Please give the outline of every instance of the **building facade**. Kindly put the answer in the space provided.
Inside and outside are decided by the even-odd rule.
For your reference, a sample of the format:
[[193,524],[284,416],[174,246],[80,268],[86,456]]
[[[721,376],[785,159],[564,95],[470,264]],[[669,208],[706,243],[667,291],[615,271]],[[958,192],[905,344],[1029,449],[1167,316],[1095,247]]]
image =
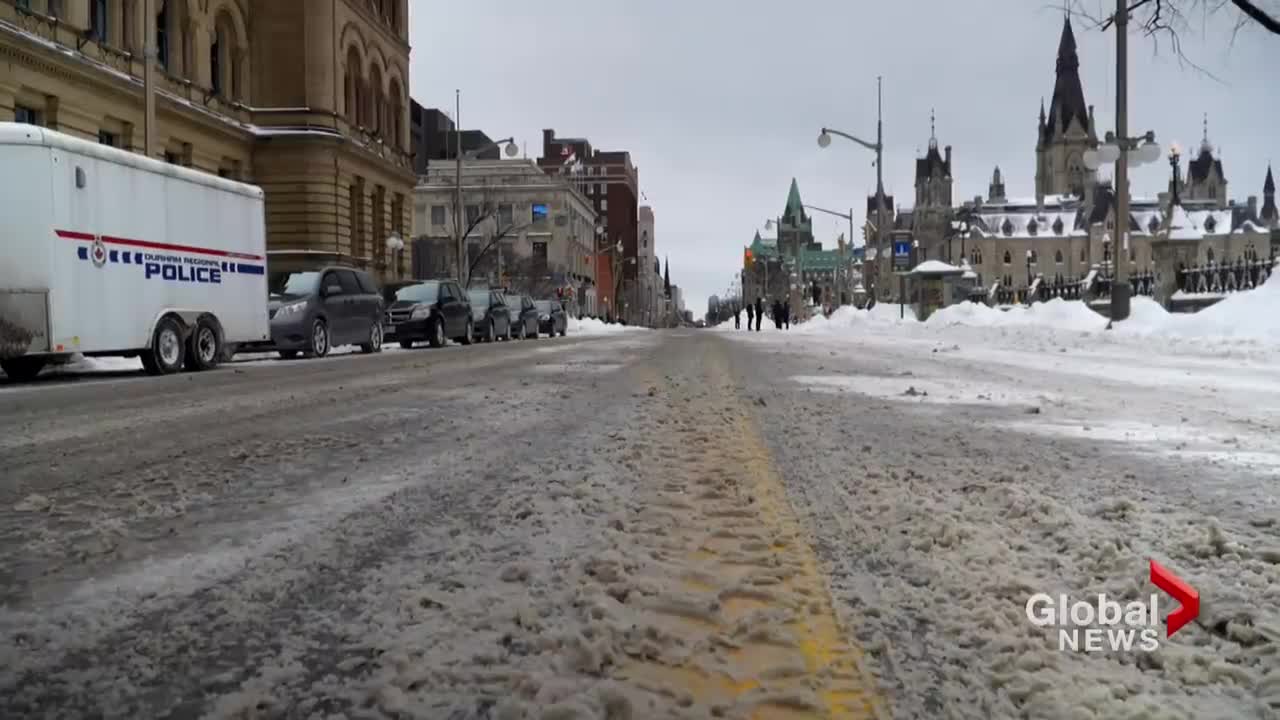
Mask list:
[[413,192],[413,241],[415,260],[411,275],[416,278],[456,277],[455,220],[460,221],[465,240],[464,284],[504,286],[538,297],[548,297],[559,292],[577,314],[595,314],[599,311],[594,273],[593,242],[597,216],[588,197],[564,179],[549,176],[530,160],[463,160],[461,217],[455,217],[456,167],[454,162],[433,163]]
[[425,108],[411,98],[410,103],[410,144],[414,173],[424,175],[431,162],[455,159],[459,143],[463,153],[473,152],[477,159],[500,159],[500,150],[483,131],[475,130],[456,131],[455,122],[443,112],[434,108]]
[[[1151,198],[1134,197],[1130,203],[1128,247],[1116,247],[1115,195],[1112,186],[1084,164],[1084,153],[1099,146],[1092,106],[1086,105],[1079,73],[1080,62],[1070,19],[1064,22],[1057,55],[1054,90],[1047,113],[1042,103],[1035,145],[1036,172],[1034,193],[1020,197],[1009,196],[1000,167],[994,167],[986,195],[958,205],[952,196],[951,149],[939,154],[936,132],[931,132],[928,152],[916,161],[916,195],[913,207],[893,207],[887,220],[893,240],[909,244],[915,262],[937,259],[970,266],[991,293],[1023,294],[1035,283],[1091,283],[1094,277],[1108,277],[1122,266],[1128,276],[1155,272],[1151,240],[1167,235],[1172,216],[1177,215],[1180,240],[1195,240],[1198,263],[1236,262],[1239,258],[1272,256],[1278,247],[1272,236],[1280,221],[1274,199],[1274,182],[1270,170],[1263,182],[1263,204],[1255,196],[1242,203],[1228,198],[1225,168],[1209,137],[1207,119],[1202,143],[1187,165],[1185,179],[1180,165],[1173,168],[1168,191]],[[896,298],[897,283],[882,281],[892,273],[890,257],[867,263],[880,300]],[[874,239],[875,198],[868,198],[866,238]]]
[[630,323],[652,327],[656,325],[662,310],[663,285],[659,262],[656,255],[655,215],[652,206],[644,205],[639,207],[637,260],[638,280],[632,285],[636,298],[628,301],[626,308],[630,309],[625,315]]
[[410,157],[408,82],[408,0],[337,0],[326,5],[295,0],[155,0],[156,16],[145,18],[140,1],[0,0],[0,119],[27,122],[137,152],[144,152],[143,44],[150,25],[154,27],[157,47],[155,155],[158,159],[258,185],[265,190],[267,241],[271,269],[295,269],[330,262],[351,263],[389,279],[402,276],[410,266],[409,251],[389,251],[388,238],[408,235],[413,174]]
[[624,280],[635,281],[638,276],[638,204],[640,195],[638,171],[627,151],[603,151],[593,148],[586,138],[558,138],[553,129],[544,129],[542,153],[536,163],[549,175],[564,177],[579,188],[589,199],[600,220],[600,228],[595,245],[595,276],[604,315],[617,316]]

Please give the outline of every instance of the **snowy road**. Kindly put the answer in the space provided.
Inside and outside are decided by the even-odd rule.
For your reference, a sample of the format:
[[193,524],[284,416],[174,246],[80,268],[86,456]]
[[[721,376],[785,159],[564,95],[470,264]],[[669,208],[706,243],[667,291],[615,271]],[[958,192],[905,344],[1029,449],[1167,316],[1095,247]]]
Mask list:
[[[1263,367],[1171,356],[1119,375],[1141,352],[1052,345],[1032,351],[906,334],[845,339],[766,332],[673,331],[235,367],[204,375],[50,383],[0,390],[0,717],[222,718],[798,718],[803,717],[1274,718],[1280,710],[1280,510],[1277,494],[1280,381]],[[1151,655],[1058,653],[1048,630],[1030,626],[1022,612],[1031,592],[1142,596],[1152,556],[1201,589],[1202,617]],[[1051,376],[1043,358],[1053,352],[1066,364]],[[1186,372],[1205,373],[1200,387],[1180,380]]]

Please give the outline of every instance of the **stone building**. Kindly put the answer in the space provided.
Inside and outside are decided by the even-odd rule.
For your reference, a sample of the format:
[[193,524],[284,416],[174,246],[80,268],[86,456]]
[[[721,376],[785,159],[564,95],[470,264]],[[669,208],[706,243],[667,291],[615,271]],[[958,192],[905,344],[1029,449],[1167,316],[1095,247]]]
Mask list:
[[411,266],[407,251],[391,254],[386,241],[391,234],[408,235],[413,177],[409,153],[408,90],[408,0],[337,0],[328,4],[297,0],[155,0],[155,17],[145,18],[140,0],[0,0],[0,119],[41,125],[83,138],[143,153],[144,149],[143,44],[149,24],[154,26],[157,46],[155,156],[159,159],[259,185],[265,190],[267,240],[271,269],[290,269],[337,261],[355,264],[388,278],[401,277]]
[[[531,160],[476,160],[463,160],[462,188],[463,231],[466,235],[466,261],[472,284],[505,285],[543,298],[559,290],[572,298],[579,313],[598,312],[593,259],[593,241],[597,217],[589,198],[570,182],[546,174]],[[414,190],[413,215],[414,278],[455,277],[454,204],[456,185],[456,165],[452,162],[433,163]]]
[[[1234,261],[1241,257],[1270,257],[1280,242],[1273,242],[1273,232],[1280,224],[1271,169],[1264,181],[1261,209],[1255,196],[1242,203],[1228,199],[1225,165],[1209,140],[1207,118],[1204,137],[1195,156],[1188,161],[1185,182],[1180,167],[1174,168],[1167,192],[1155,197],[1135,197],[1130,201],[1129,247],[1116,248],[1115,193],[1109,181],[1102,182],[1083,162],[1083,153],[1099,144],[1091,105],[1086,105],[1079,73],[1079,59],[1070,20],[1065,20],[1058,48],[1055,85],[1047,113],[1042,105],[1037,131],[1035,193],[1025,197],[1009,196],[1000,167],[994,168],[986,196],[956,206],[952,197],[951,152],[939,153],[936,132],[932,130],[927,153],[916,161],[916,195],[913,207],[894,207],[888,219],[892,239],[911,243],[917,262],[933,259],[969,264],[987,289],[1022,293],[1036,282],[1068,282],[1110,276],[1121,262],[1128,276],[1155,271],[1151,241],[1167,233],[1170,220],[1176,209],[1181,241],[1195,241],[1194,257],[1199,263]],[[883,257],[867,266],[874,276],[885,277],[892,265]],[[874,239],[875,196],[868,198],[866,234]],[[898,283],[880,281],[876,295],[882,299],[894,297]]]

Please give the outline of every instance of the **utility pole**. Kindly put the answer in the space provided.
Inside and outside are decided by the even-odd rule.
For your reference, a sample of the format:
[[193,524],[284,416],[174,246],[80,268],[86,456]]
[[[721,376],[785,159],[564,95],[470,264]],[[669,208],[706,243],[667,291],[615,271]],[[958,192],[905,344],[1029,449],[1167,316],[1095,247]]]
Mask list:
[[1115,23],[1117,42],[1117,58],[1116,62],[1117,90],[1116,137],[1120,139],[1121,150],[1116,162],[1116,210],[1114,224],[1115,230],[1113,259],[1115,260],[1110,299],[1110,319],[1114,321],[1127,319],[1130,311],[1130,296],[1125,265],[1128,259],[1129,244],[1129,210],[1130,202],[1128,178],[1129,153],[1127,140],[1127,50],[1128,0],[1117,0]]
[[462,150],[460,128],[460,90],[455,89],[455,116],[454,120],[455,150],[455,184],[454,203],[455,249],[457,261],[457,279],[461,284],[467,282],[463,275],[464,270],[467,266],[465,255],[464,219],[462,212]]
[[[882,167],[883,163],[883,132],[882,109],[882,76],[877,76],[877,129],[876,152],[877,184],[877,260],[883,263],[883,257],[886,253],[885,242],[886,235],[884,218],[885,202]],[[892,257],[889,257],[888,269],[892,269]]]
[[144,24],[144,46],[143,50],[144,76],[144,152],[147,157],[155,158],[156,113],[155,94],[155,64],[157,60],[156,33],[154,0],[143,0]]

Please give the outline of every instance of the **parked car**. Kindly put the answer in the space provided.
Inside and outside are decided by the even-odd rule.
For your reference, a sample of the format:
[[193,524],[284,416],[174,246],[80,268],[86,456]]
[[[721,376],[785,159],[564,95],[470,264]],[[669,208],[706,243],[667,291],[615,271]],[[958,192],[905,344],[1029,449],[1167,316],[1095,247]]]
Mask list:
[[514,294],[504,296],[509,313],[511,332],[513,336],[522,340],[536,338],[539,332],[539,312],[535,307],[533,301],[525,295]]
[[320,270],[273,273],[269,280],[268,314],[270,319],[271,344],[283,358],[293,358],[300,352],[309,357],[322,357],[335,347],[358,344],[364,353],[381,352],[383,342],[383,302],[375,281],[364,271],[343,267],[328,267]]
[[510,338],[511,330],[510,318],[502,291],[487,289],[473,289],[468,292],[471,309],[475,338],[487,342],[493,342],[501,338]]
[[539,332],[551,336],[558,334],[563,337],[567,334],[567,315],[558,299],[534,301],[534,305],[538,313],[539,327]]
[[385,332],[388,339],[399,343],[402,348],[411,348],[415,342],[427,342],[433,347],[442,347],[449,339],[471,345],[473,328],[472,313],[467,296],[455,280],[433,280],[398,284],[388,287],[385,292],[386,312],[384,318]]

